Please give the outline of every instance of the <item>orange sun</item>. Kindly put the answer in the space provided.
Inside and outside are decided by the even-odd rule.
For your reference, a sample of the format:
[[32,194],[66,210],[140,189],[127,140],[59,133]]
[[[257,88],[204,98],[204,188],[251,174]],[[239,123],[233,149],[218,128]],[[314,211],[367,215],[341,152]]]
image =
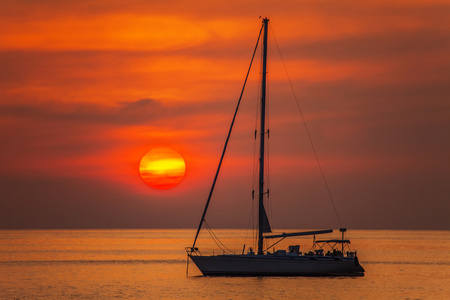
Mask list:
[[146,153],[141,159],[139,169],[140,175],[143,181],[152,188],[163,190],[172,188],[179,184],[183,178],[185,173],[185,162],[182,156],[177,152],[169,148],[163,147],[161,148],[156,148]]

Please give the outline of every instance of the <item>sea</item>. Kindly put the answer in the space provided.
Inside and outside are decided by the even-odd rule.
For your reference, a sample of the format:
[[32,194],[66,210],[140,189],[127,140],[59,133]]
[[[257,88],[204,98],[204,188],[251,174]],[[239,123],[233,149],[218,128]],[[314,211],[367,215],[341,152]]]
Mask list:
[[[351,247],[356,250],[361,264],[366,270],[364,277],[204,277],[192,262],[188,265],[185,247],[192,245],[195,231],[190,229],[146,230],[0,230],[0,299],[205,299],[450,299],[450,231],[348,230],[345,237],[351,239]],[[247,230],[214,230],[214,235],[240,253],[244,242],[251,243]],[[202,232],[198,247],[211,247],[214,252],[214,245],[208,242],[208,232]],[[302,251],[309,250],[311,239],[294,240],[289,242],[299,244]],[[278,244],[276,249],[282,249],[285,245]]]

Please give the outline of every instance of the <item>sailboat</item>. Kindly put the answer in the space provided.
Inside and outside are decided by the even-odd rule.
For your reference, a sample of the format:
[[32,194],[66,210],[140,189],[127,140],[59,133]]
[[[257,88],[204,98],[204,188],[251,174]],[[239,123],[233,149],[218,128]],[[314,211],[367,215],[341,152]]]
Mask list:
[[[267,55],[267,46],[269,18],[263,18],[261,27],[250,65],[225,144],[210,192],[192,246],[185,248],[189,259],[193,261],[203,275],[208,276],[364,276],[364,269],[360,264],[355,251],[350,251],[349,245],[351,241],[344,238],[346,228],[339,228],[341,235],[339,239],[330,239],[316,240],[316,235],[332,233],[332,229],[273,234],[271,228],[264,205],[264,166],[265,136],[267,132],[265,126]],[[250,70],[261,37],[262,35],[262,67],[260,129],[259,136],[259,182],[257,252],[250,248],[244,253],[245,245],[241,254],[233,254],[203,255],[196,245],[200,231],[205,221],[205,217],[222,163],[235,119]],[[278,240],[269,247],[271,247],[286,238],[298,237],[308,235],[313,236],[313,246],[310,251],[303,254],[300,250],[300,245],[291,245],[285,250],[270,251],[264,248],[264,242],[270,240]]]

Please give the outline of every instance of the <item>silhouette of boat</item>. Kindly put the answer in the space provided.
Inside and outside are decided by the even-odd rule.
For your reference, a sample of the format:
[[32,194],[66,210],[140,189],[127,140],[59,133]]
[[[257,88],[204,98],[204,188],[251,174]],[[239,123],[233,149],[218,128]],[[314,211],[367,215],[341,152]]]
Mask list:
[[[340,228],[341,235],[340,239],[333,239],[315,240],[316,235],[332,233],[332,229],[277,234],[273,234],[267,216],[263,199],[265,193],[264,188],[264,164],[265,136],[268,132],[265,127],[266,86],[267,46],[269,18],[263,18],[262,24],[251,62],[252,62],[262,34],[262,68],[260,130],[259,135],[260,141],[259,146],[259,184],[258,219],[258,239],[256,252],[251,248],[245,253],[245,245],[242,254],[203,255],[195,245],[204,221],[228,143],[231,132],[242,97],[242,92],[236,110],[213,183],[192,246],[186,248],[187,255],[204,275],[215,276],[363,276],[365,271],[359,262],[355,251],[349,249],[350,240],[343,238],[347,228]],[[304,253],[300,252],[300,245],[290,245],[287,250],[280,250],[272,252],[267,251],[283,239],[308,235],[313,235],[313,245],[310,252]],[[270,246],[264,249],[265,240],[278,240]],[[244,90],[251,67],[251,63],[244,84]]]

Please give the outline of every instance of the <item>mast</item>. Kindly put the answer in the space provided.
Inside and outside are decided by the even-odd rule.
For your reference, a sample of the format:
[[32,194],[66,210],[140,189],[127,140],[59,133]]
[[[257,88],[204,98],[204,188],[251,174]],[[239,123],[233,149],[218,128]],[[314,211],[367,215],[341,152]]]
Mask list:
[[260,141],[259,174],[259,195],[258,218],[258,255],[263,255],[263,234],[264,230],[263,228],[266,216],[263,202],[264,198],[264,159],[265,137],[265,113],[266,91],[266,81],[267,47],[268,25],[269,19],[264,17],[263,21],[264,33],[263,37],[262,70],[261,99],[261,115],[260,120],[261,124],[260,131]]

